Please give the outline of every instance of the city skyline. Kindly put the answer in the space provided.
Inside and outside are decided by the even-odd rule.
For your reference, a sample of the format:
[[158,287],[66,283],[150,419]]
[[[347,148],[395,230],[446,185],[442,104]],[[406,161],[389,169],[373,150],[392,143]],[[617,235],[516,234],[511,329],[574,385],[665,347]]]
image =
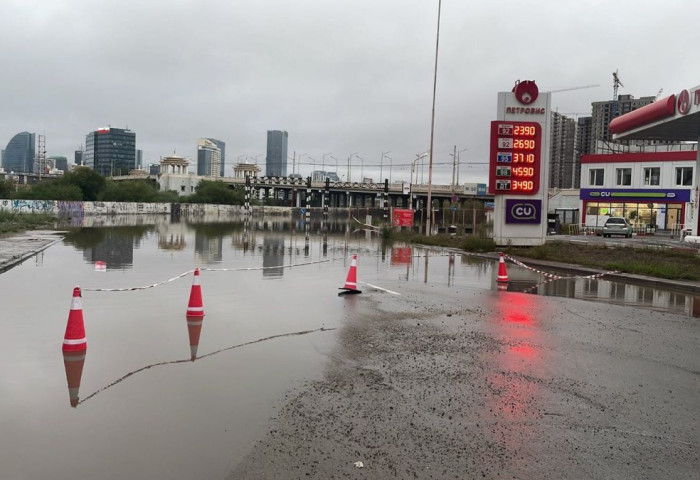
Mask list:
[[[292,3],[275,0],[246,4],[209,0],[205,4],[217,13],[205,30],[191,32],[191,19],[202,7],[201,2],[183,1],[169,4],[162,28],[163,9],[155,1],[93,7],[84,0],[67,0],[36,7],[26,2],[4,2],[0,7],[0,57],[6,66],[0,97],[4,114],[0,120],[0,145],[6,145],[15,133],[26,131],[45,136],[48,154],[71,157],[84,141],[85,132],[108,125],[138,132],[137,148],[142,149],[144,167],[172,153],[196,160],[196,138],[219,138],[227,144],[226,175],[242,159],[264,164],[266,130],[280,127],[290,133],[289,156],[302,156],[302,175],[335,157],[341,173],[347,174],[346,160],[355,152],[365,161],[352,157],[367,177],[378,178],[392,158],[392,179],[409,176],[410,163],[429,148],[431,103],[438,1],[397,0],[320,2],[309,0]],[[676,21],[700,15],[700,3],[680,0],[663,6],[651,0],[613,2],[601,10],[599,2],[486,2],[480,3],[443,1],[436,97],[434,162],[436,183],[450,183],[454,145],[461,154],[460,184],[487,180],[488,124],[494,119],[497,92],[510,90],[516,80],[535,79],[543,92],[562,90],[552,95],[552,109],[561,113],[590,112],[593,102],[613,99],[612,72],[617,71],[623,84],[618,93],[640,97],[672,94],[700,83],[700,67],[689,61],[688,38],[694,38],[693,23]],[[216,65],[218,69],[184,68],[196,58],[198,64]],[[63,28],[76,22],[82,26],[66,34]],[[76,62],[89,63],[90,69],[75,69]]]

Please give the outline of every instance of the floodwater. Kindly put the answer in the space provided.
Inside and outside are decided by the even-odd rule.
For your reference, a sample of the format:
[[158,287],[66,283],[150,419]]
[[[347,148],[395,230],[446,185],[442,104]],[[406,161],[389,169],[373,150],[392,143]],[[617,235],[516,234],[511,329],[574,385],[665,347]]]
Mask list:
[[[89,219],[91,226],[70,232],[63,241],[0,276],[3,305],[0,327],[5,347],[0,351],[0,469],[2,479],[143,478],[224,478],[264,433],[269,419],[285,400],[285,392],[322,376],[346,316],[353,311],[358,297],[336,295],[346,280],[352,254],[358,253],[357,276],[362,290],[390,295],[407,282],[415,288],[451,290],[455,293],[496,289],[497,263],[477,257],[402,245],[383,246],[374,234],[343,224],[331,224],[326,235],[314,224],[307,236],[304,224],[278,220],[190,224],[159,217]],[[692,316],[697,302],[687,295],[585,278],[550,280],[540,272],[508,264],[513,290],[630,305]],[[63,357],[61,349],[74,286],[82,288],[83,314],[88,346],[85,356]],[[201,323],[185,318],[195,269],[199,267],[205,317]]]

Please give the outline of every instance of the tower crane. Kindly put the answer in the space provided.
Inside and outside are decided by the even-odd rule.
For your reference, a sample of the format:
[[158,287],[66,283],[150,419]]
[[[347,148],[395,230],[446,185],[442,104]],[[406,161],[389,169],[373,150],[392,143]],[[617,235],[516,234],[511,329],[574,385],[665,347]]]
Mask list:
[[592,84],[594,85],[588,85],[580,86],[565,88],[551,90],[548,92],[552,93],[556,93],[560,92],[576,90],[583,89],[599,87],[601,85],[597,84]]
[[613,100],[612,107],[611,118],[615,118],[617,116],[618,98],[618,87],[625,87],[620,80],[618,74],[617,68],[616,71],[612,73],[613,77]]
[[588,112],[564,112],[563,115],[568,116],[574,116],[577,118],[580,116],[591,116],[591,112],[590,111]]

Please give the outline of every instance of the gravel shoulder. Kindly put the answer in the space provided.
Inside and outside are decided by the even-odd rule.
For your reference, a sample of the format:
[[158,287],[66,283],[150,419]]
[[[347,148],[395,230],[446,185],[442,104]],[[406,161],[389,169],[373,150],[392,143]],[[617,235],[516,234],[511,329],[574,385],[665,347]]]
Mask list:
[[700,338],[698,319],[604,304],[495,291],[452,292],[429,287],[429,295],[419,286],[405,285],[400,289],[401,297],[371,293],[347,299],[349,312],[339,333],[338,348],[329,358],[324,380],[311,382],[289,394],[277,416],[271,420],[268,433],[231,473],[228,479],[277,478],[358,479],[371,478],[694,478],[700,466],[697,398],[700,393],[700,360],[696,353]]

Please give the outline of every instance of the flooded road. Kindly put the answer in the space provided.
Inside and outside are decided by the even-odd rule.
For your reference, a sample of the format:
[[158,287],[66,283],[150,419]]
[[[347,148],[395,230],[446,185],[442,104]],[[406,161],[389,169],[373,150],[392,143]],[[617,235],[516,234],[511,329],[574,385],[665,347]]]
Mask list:
[[[76,231],[34,258],[0,275],[3,309],[0,326],[6,346],[0,353],[0,462],[3,479],[50,478],[225,478],[241,464],[240,479],[256,469],[256,442],[270,437],[269,420],[307,385],[319,386],[354,362],[384,374],[367,385],[389,384],[411,397],[415,381],[437,375],[397,348],[394,362],[391,333],[402,336],[398,323],[421,324],[420,346],[437,367],[463,348],[435,329],[467,333],[466,349],[479,368],[462,374],[487,388],[479,395],[469,389],[458,396],[467,403],[450,405],[489,424],[487,443],[499,446],[491,452],[479,442],[480,461],[499,465],[498,452],[508,455],[536,431],[512,430],[512,423],[530,422],[556,411],[542,413],[538,398],[551,399],[552,389],[522,378],[562,374],[584,360],[561,353],[562,335],[569,344],[577,334],[608,344],[626,330],[605,331],[608,316],[643,322],[623,328],[652,334],[663,331],[663,324],[653,329],[637,316],[677,325],[697,325],[693,297],[581,277],[550,282],[538,272],[509,264],[513,288],[533,293],[499,292],[495,281],[498,264],[490,260],[400,245],[385,247],[371,233],[349,231],[344,224],[332,225],[325,241],[316,225],[307,239],[303,225],[276,221],[217,224],[171,223],[168,219],[158,218],[137,225],[99,226]],[[88,349],[84,359],[64,359],[61,349],[74,286],[80,286]],[[680,392],[682,412],[692,413],[687,400],[697,391],[697,360],[682,357],[697,339],[696,326],[677,353],[664,352],[670,345],[648,347],[667,363],[684,366],[678,380],[695,379]],[[200,268],[204,315],[201,325],[189,325],[185,316],[195,267]],[[338,297],[354,253],[358,253],[358,275],[362,296]],[[568,389],[586,398],[595,408],[608,401],[557,378],[550,381],[561,398]],[[294,469],[264,472],[268,478],[296,478],[304,473],[301,457]],[[596,325],[592,332],[569,332],[551,318]],[[607,367],[590,350],[584,366],[602,374]],[[494,426],[489,415],[497,410],[508,416],[501,427]],[[299,435],[297,457],[313,436],[305,430]],[[448,378],[434,381],[448,390],[466,388]],[[348,411],[363,407],[361,395],[347,405]],[[544,294],[595,301],[550,300]],[[379,479],[393,471],[388,467],[368,476]],[[681,442],[692,443],[695,433],[684,431]],[[345,408],[342,402],[327,401],[328,408]],[[350,461],[355,452],[336,452]],[[447,401],[433,391],[437,403]]]

